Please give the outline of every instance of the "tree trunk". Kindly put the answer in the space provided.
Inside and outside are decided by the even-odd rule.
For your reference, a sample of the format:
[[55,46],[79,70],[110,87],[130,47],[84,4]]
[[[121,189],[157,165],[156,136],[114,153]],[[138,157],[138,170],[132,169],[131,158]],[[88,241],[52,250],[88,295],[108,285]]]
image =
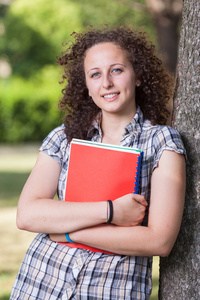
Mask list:
[[180,132],[187,151],[187,177],[186,200],[182,225],[178,238],[170,255],[166,258],[161,258],[160,265],[160,280],[159,299],[164,300],[195,300],[200,299],[200,225],[200,186],[199,177],[200,164],[199,153],[200,145],[199,141],[200,135],[199,109],[200,105],[199,103],[200,61],[199,55],[200,43],[199,25],[200,9],[200,5],[199,0],[184,0],[183,8],[181,33],[177,71],[175,99],[174,103],[173,126]]
[[170,72],[175,73],[177,61],[178,44],[179,38],[179,21],[181,16],[182,8],[182,0],[146,0],[146,5],[154,20],[155,26],[157,33],[160,53],[162,54],[162,59],[166,67]]

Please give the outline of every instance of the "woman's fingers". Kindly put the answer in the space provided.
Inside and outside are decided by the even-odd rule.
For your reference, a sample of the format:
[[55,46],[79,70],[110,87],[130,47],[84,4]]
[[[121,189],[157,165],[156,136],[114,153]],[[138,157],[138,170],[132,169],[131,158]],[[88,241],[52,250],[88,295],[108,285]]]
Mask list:
[[148,205],[144,197],[144,196],[137,194],[133,194],[133,200],[134,200],[144,206],[147,206]]
[[134,226],[139,225],[142,221],[144,217],[147,204],[146,200],[145,200],[144,196],[133,194],[128,194],[124,196],[117,199],[113,201],[113,211],[114,209],[113,219],[112,223],[119,226]]

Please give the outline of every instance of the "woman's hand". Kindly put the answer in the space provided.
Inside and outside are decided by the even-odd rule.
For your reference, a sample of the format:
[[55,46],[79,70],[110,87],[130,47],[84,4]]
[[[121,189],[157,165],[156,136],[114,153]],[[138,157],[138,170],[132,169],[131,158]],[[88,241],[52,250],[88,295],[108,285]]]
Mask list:
[[139,225],[142,221],[144,217],[147,204],[147,203],[144,197],[140,195],[131,193],[121,197],[113,201],[113,217],[112,224],[114,224],[120,226],[135,226]]

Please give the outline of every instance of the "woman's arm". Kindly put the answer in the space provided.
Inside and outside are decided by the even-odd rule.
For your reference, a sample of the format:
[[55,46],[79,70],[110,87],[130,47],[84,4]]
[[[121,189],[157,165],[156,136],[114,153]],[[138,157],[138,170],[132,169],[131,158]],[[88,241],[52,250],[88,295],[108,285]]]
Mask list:
[[[59,164],[52,158],[44,153],[40,152],[36,164],[27,181],[22,191],[19,201],[17,213],[17,226],[21,229],[34,232],[59,233],[75,231],[87,227],[93,226],[104,223],[106,220],[106,215],[107,205],[105,201],[101,202],[85,203],[69,202],[54,200],[53,199],[56,192],[61,168]],[[125,226],[140,224],[139,223],[143,220],[146,202],[143,196],[137,196],[128,195],[117,200],[117,204],[120,205],[120,202],[123,202],[123,208],[118,214],[118,220],[122,220]],[[122,219],[125,212],[126,219]],[[131,210],[135,213],[130,214]]]
[[180,227],[182,218],[185,194],[185,157],[172,151],[164,151],[162,155],[158,166],[153,172],[151,184],[151,197],[148,226],[123,227],[111,225],[100,225],[92,228],[88,228],[78,231],[70,233],[70,237],[73,241],[120,254],[129,255],[150,256],[152,255],[167,256],[170,252],[176,240]]

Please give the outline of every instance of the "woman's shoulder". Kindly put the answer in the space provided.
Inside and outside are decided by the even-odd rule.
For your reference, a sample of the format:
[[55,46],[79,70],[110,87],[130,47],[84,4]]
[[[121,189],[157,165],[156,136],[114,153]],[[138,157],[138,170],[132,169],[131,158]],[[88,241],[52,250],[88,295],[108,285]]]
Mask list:
[[146,148],[146,155],[147,157],[151,156],[153,160],[153,169],[157,166],[161,156],[164,150],[174,151],[175,152],[179,154],[182,154],[186,156],[186,152],[180,133],[175,129],[170,126],[166,125],[147,125],[144,131],[147,143]]
[[51,131],[50,132],[45,138],[43,141],[43,144],[47,144],[52,143],[55,145],[60,144],[64,142],[66,143],[67,141],[67,137],[66,137],[64,124],[61,125],[55,128]]
[[151,125],[150,122],[146,122],[148,123],[144,124],[143,131],[146,134],[150,137],[154,139],[160,139],[160,141],[161,141],[169,142],[167,141],[181,142],[182,144],[182,141],[180,133],[174,128],[168,125]]
[[183,144],[181,136],[179,132],[174,128],[168,125],[155,125],[153,131],[154,129],[154,134],[155,140],[156,138],[158,142],[168,144],[175,144],[180,146],[183,147]]
[[50,138],[66,138],[65,129],[65,128],[64,124],[63,124],[59,126],[50,131],[50,132],[45,139]]
[[185,153],[185,148],[180,133],[174,128],[168,125],[151,125],[149,121],[145,124],[144,122],[143,130],[143,134],[142,138],[146,140],[148,144],[149,145],[147,146],[152,148],[157,152],[164,149],[173,150],[179,153]]
[[64,124],[62,124],[51,131],[46,137],[43,141],[43,142],[39,150],[40,151],[42,151],[55,159],[62,165],[63,158],[69,145],[68,146],[67,138],[65,133],[65,129]]
[[186,151],[180,133],[174,128],[170,126],[166,125],[155,125],[152,129],[153,134],[152,141],[156,153],[162,153],[163,150],[171,150],[177,152],[177,153],[186,155]]

